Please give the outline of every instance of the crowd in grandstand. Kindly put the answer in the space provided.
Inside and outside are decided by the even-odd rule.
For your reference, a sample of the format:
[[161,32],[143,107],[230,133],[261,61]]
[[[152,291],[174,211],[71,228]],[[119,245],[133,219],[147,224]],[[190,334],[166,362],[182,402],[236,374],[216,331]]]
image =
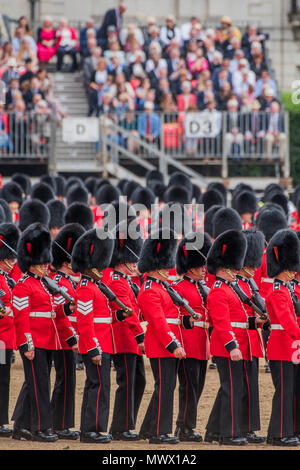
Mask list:
[[[82,68],[89,105],[88,116],[117,113],[118,124],[149,142],[159,143],[162,124],[176,124],[182,139],[184,115],[188,111],[202,111],[212,114],[228,110],[225,144],[227,154],[241,155],[247,153],[255,146],[255,152],[271,157],[276,142],[280,158],[284,156],[286,145],[285,123],[282,115],[276,82],[270,75],[265,54],[265,43],[269,36],[250,23],[243,35],[228,16],[222,17],[217,28],[204,28],[196,16],[180,26],[173,15],[168,15],[163,26],[159,26],[155,17],[148,17],[145,27],[141,28],[134,24],[123,25],[122,19],[127,7],[122,2],[118,7],[107,11],[100,26],[89,19],[80,31],[70,26],[66,19],[61,19],[56,28],[51,17],[45,17],[36,34],[31,29],[25,16],[20,18],[14,31],[12,40],[2,37],[0,56],[0,72],[2,96],[0,149],[12,146],[7,136],[7,111],[15,111],[15,120],[27,120],[26,111],[35,110],[41,123],[44,137],[49,136],[49,121],[52,116],[59,123],[65,114],[53,93],[53,82],[47,70],[47,65],[55,55],[57,71],[62,70],[65,54],[71,57],[70,73]],[[189,154],[196,154],[198,139],[185,139],[185,151]],[[134,140],[128,138],[126,144],[130,150],[137,150]],[[220,123],[219,135],[223,128]],[[166,113],[162,119],[160,112]]]

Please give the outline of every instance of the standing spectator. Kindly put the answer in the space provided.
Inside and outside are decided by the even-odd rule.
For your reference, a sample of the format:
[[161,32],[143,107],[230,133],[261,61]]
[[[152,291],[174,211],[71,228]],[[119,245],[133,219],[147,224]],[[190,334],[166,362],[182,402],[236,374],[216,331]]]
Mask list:
[[7,69],[4,73],[2,77],[2,81],[4,82],[7,87],[12,79],[14,78],[19,79],[20,77],[19,73],[17,69],[17,62],[15,58],[16,57],[12,57],[8,60],[7,65]]
[[226,127],[225,144],[226,148],[225,151],[227,156],[233,154],[235,158],[243,154],[243,141],[242,126],[241,117],[238,112],[238,100],[232,99],[228,101],[227,107],[228,111],[226,118]]
[[53,26],[53,21],[51,17],[48,16],[43,19],[42,27],[38,29],[37,49],[38,53],[38,57],[39,61],[46,63],[50,61],[52,57],[56,54],[56,32]]
[[279,155],[281,160],[283,160],[285,154],[287,137],[285,131],[285,126],[284,115],[280,111],[280,105],[275,101],[273,101],[270,107],[270,112],[267,116],[267,121],[266,144],[266,149],[267,157],[270,158],[272,157],[274,143],[279,143]]
[[1,153],[6,151],[8,150],[12,151],[13,150],[9,135],[9,118],[8,114],[4,112],[4,103],[0,101],[0,149]]
[[165,21],[166,25],[161,28],[160,33],[160,38],[163,43],[164,48],[165,48],[170,44],[171,40],[175,38],[180,44],[181,40],[180,31],[178,27],[176,25],[176,21],[174,16],[172,15],[168,15]]
[[101,39],[105,39],[107,35],[107,30],[110,26],[114,26],[116,29],[116,33],[119,40],[122,23],[122,18],[127,8],[126,4],[122,1],[117,8],[110,9],[106,12],[101,26],[99,34]]
[[138,120],[138,131],[140,136],[149,143],[157,142],[158,143],[160,135],[160,118],[158,114],[154,113],[154,106],[152,102],[146,102],[144,106],[145,112],[139,115]]
[[9,17],[6,15],[1,13],[1,10],[0,12],[0,40],[2,45],[9,40],[9,32],[10,26]]
[[84,58],[83,62],[83,66],[84,84],[86,91],[91,81],[91,79],[93,74],[97,68],[98,63],[102,53],[101,47],[97,47],[92,50],[92,53],[90,57],[88,57]]
[[15,95],[19,93],[20,89],[19,84],[19,80],[16,78],[12,78],[10,82],[9,87],[6,92],[5,103],[6,110],[11,111],[14,109],[15,105]]
[[75,72],[77,69],[77,53],[78,45],[77,34],[74,28],[69,27],[66,19],[61,19],[59,23],[59,27],[56,32],[57,46],[57,71],[60,71],[63,63],[63,57],[67,54],[71,56],[72,60],[72,65],[71,72]]
[[40,88],[40,83],[37,77],[34,76],[31,80],[30,83],[30,87],[23,95],[23,97],[26,107],[27,110],[31,110],[33,107],[33,97],[37,94],[41,95],[42,99],[45,99],[45,95],[43,91]]
[[191,84],[189,81],[185,81],[182,85],[182,94],[177,96],[177,103],[178,111],[187,111],[188,108],[192,106],[196,106],[197,105],[196,96],[192,93],[191,92]]
[[251,148],[256,148],[258,153],[263,153],[263,139],[265,135],[265,128],[266,130],[264,115],[263,117],[260,113],[261,106],[258,100],[253,100],[251,107],[251,112],[244,114],[244,133],[246,153],[250,155]]
[[96,84],[92,82],[89,89],[89,107],[88,116],[92,116],[94,113],[98,118],[100,111],[101,107],[103,103],[103,96],[105,92],[104,89],[104,82],[100,82]]
[[30,144],[29,140],[30,130],[30,121],[29,117],[26,113],[26,107],[24,102],[21,98],[16,102],[15,111],[11,120],[11,130],[13,141],[14,150],[15,154],[21,154],[25,156],[30,150]]
[[35,111],[33,118],[31,138],[33,146],[34,151],[38,154],[42,153],[45,147],[49,140],[51,133],[51,112],[45,100],[40,100],[37,105]]

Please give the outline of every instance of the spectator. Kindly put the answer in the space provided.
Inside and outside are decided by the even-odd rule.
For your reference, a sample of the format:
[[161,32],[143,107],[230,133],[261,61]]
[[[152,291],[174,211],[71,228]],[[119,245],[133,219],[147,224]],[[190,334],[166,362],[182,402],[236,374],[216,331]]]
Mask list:
[[241,117],[238,112],[238,102],[235,98],[228,101],[227,106],[228,112],[226,116],[226,124],[225,147],[225,151],[227,156],[233,154],[235,158],[243,154],[243,143],[242,124]]
[[33,129],[31,134],[31,138],[33,146],[33,150],[38,154],[40,154],[44,152],[47,142],[48,144],[51,133],[51,121],[50,116],[51,112],[46,101],[41,99],[37,104],[35,110],[35,114],[33,117]]
[[84,84],[86,91],[91,81],[91,79],[93,74],[97,68],[98,63],[102,53],[102,51],[100,47],[99,47],[92,49],[92,53],[90,57],[88,57],[84,58],[83,62],[83,66]]
[[122,145],[124,145],[130,152],[134,153],[138,153],[139,148],[139,144],[138,143],[134,138],[134,137],[139,138],[139,134],[137,130],[138,127],[137,118],[136,114],[130,110],[125,115],[119,122],[119,126],[123,128],[127,131],[128,131],[130,135],[125,137],[126,138],[122,140]]
[[113,39],[109,41],[109,47],[108,49],[104,51],[104,56],[108,61],[110,66],[113,62],[112,59],[114,58],[118,58],[118,61],[120,65],[124,68],[125,60],[125,52],[120,49],[120,45],[118,41],[115,39]]
[[245,83],[247,85],[246,86],[251,85],[255,88],[256,82],[256,77],[254,72],[249,69],[249,64],[247,60],[245,59],[241,59],[239,63],[238,69],[233,75],[232,82],[233,86],[233,90],[239,95],[240,95],[242,91],[245,91]]
[[261,73],[262,75],[263,70],[266,70],[266,63],[263,54],[260,52],[259,52],[252,55],[250,65],[251,70],[253,71],[258,79],[261,78]]
[[12,57],[8,59],[7,65],[7,69],[4,73],[2,77],[2,81],[4,82],[7,87],[12,79],[14,78],[19,79],[20,77],[19,73],[17,70],[17,62],[15,58],[16,57]]
[[23,75],[22,74],[19,81],[20,83],[20,87],[22,88],[26,82],[29,82],[34,75],[35,77],[35,74],[32,69],[33,65],[32,59],[30,57],[26,59],[25,60],[25,71]]
[[12,41],[12,46],[15,53],[19,51],[21,44],[21,43],[24,38],[28,40],[30,49],[35,53],[37,52],[37,46],[32,36],[31,36],[27,34],[26,33],[24,28],[19,26],[20,27],[17,27],[15,31],[15,35]]
[[30,124],[31,126],[29,115],[25,113],[26,109],[23,99],[16,100],[15,111],[12,116],[11,123],[12,142],[14,147],[15,154],[20,154],[25,157],[31,148],[29,136],[30,136]]
[[241,41],[242,36],[240,30],[236,27],[232,25],[232,21],[230,17],[228,16],[223,16],[220,21],[220,24],[223,38],[226,40],[228,39],[228,34],[230,35],[229,29],[233,29],[234,33],[234,37],[238,38]]
[[128,69],[128,73],[129,77],[134,78],[142,79],[146,77],[146,74],[144,69],[145,55],[143,51],[136,51],[132,58],[128,58],[129,65],[127,71]]
[[200,22],[199,18],[193,16],[189,19],[191,20],[187,23],[185,23],[181,26],[180,33],[182,41],[189,41],[191,38],[191,33],[192,29],[196,30],[196,26],[200,24]]
[[271,78],[269,73],[268,70],[264,70],[261,74],[261,78],[257,81],[255,89],[255,97],[259,97],[262,95],[263,87],[267,85],[267,86],[273,90],[275,98],[277,95],[277,89],[276,82],[272,79]]
[[258,31],[256,25],[251,24],[247,27],[247,31],[244,34],[242,38],[242,47],[245,53],[246,58],[250,61],[251,53],[251,49],[252,45],[254,42],[258,42],[261,44],[262,50],[263,52],[266,39],[268,39],[270,35],[266,34],[263,34]]
[[155,25],[151,26],[151,27],[148,32],[148,36],[145,41],[144,46],[144,50],[146,54],[147,58],[149,58],[149,54],[150,52],[149,50],[151,45],[158,44],[159,46],[158,50],[162,50],[164,45],[159,35],[159,28]]
[[287,137],[285,131],[285,124],[284,115],[280,111],[280,105],[275,101],[273,101],[270,107],[270,112],[267,116],[266,143],[266,153],[268,158],[272,158],[274,144],[278,143],[279,147],[279,156],[282,161],[285,155],[286,149],[286,145]]
[[18,67],[23,67],[25,66],[25,62],[28,58],[29,59],[31,60],[31,64],[33,69],[36,69],[38,64],[38,59],[36,53],[30,48],[30,44],[28,40],[28,38],[24,37],[21,42],[19,50],[16,55],[17,63]]
[[104,82],[94,83],[92,82],[89,89],[89,107],[88,116],[92,116],[94,114],[98,117],[100,113],[101,107],[103,104],[103,97],[105,92],[104,87]]
[[261,105],[261,110],[265,112],[269,112],[272,103],[275,99],[275,95],[274,90],[267,85],[266,84],[263,88],[263,90],[261,96],[259,97],[259,101]]
[[198,48],[196,52],[196,56],[194,61],[190,61],[188,65],[193,78],[197,78],[201,73],[204,70],[209,70],[209,65],[203,54],[203,50],[202,48]]
[[63,59],[65,55],[70,55],[72,59],[72,65],[71,72],[75,72],[77,69],[77,52],[78,46],[77,35],[75,29],[68,26],[68,23],[66,19],[61,19],[55,36],[57,40],[57,52],[56,50],[57,58],[57,71],[60,71],[63,63]]
[[9,40],[10,21],[9,17],[6,15],[1,13],[1,10],[0,12],[0,37],[1,43],[2,45]]
[[149,143],[159,142],[160,132],[160,119],[159,115],[154,112],[154,106],[152,102],[147,101],[144,106],[145,112],[138,116],[138,131],[140,136]]
[[[80,30],[79,39],[80,51],[84,57],[87,57],[87,50],[88,38],[89,34],[91,34],[91,31],[94,31],[94,37],[97,38],[98,31],[95,27],[94,22],[94,20],[90,19],[86,21],[85,26],[85,27]],[[90,32],[88,35],[89,30]]]
[[182,94],[177,96],[177,103],[178,111],[187,111],[188,108],[192,106],[196,106],[197,105],[196,96],[192,93],[191,92],[191,84],[189,81],[185,81],[182,85]]
[[235,50],[233,58],[230,62],[229,71],[233,74],[237,71],[241,60],[244,59],[244,52],[240,49],[236,49],[238,50]]
[[170,86],[169,82],[167,78],[162,78],[159,80],[159,84],[157,89],[156,90],[155,101],[156,107],[158,107],[164,95],[170,93]]
[[91,55],[92,50],[99,45],[97,38],[95,29],[91,28],[86,32],[87,41],[86,46],[82,48],[80,48],[80,52],[83,57],[87,57]]
[[37,55],[40,62],[46,63],[50,61],[52,57],[56,54],[56,32],[53,26],[53,22],[51,17],[48,16],[43,19],[42,27],[38,29],[37,38],[38,36],[37,43]]
[[[176,113],[178,110],[176,103],[173,96],[171,92],[164,93],[161,97],[159,105],[161,111],[168,114]],[[173,120],[177,121],[177,115],[175,116],[167,116],[167,123],[172,122]]]
[[122,18],[127,8],[125,3],[121,2],[117,8],[110,9],[105,13],[99,34],[101,39],[105,39],[107,35],[107,30],[110,26],[114,26],[116,29],[117,36],[119,39],[122,23]]
[[217,96],[217,106],[218,110],[222,111],[226,111],[228,108],[228,103],[230,99],[231,101],[232,95],[232,91],[231,86],[229,82],[224,82],[222,85],[220,90]]
[[149,78],[145,77],[141,82],[140,86],[136,89],[136,100],[135,98],[136,107],[137,111],[142,111],[144,108],[144,104],[146,100],[147,93],[150,89],[151,88],[151,84]]
[[251,107],[251,112],[245,113],[243,121],[244,135],[245,141],[246,153],[250,154],[252,148],[256,149],[262,153],[263,153],[263,139],[265,135],[266,126],[264,116],[260,114],[261,105],[258,100],[253,100]]
[[2,49],[0,51],[0,67],[4,67],[7,66],[8,60],[11,58],[15,58],[15,53],[13,49],[12,44],[10,41],[6,41],[3,45]]
[[130,24],[125,28],[123,29],[120,34],[120,41],[126,53],[131,41],[135,40],[135,41],[140,47],[141,48],[144,44],[144,37],[142,32],[140,28],[139,28],[134,24]]
[[18,26],[24,29],[26,35],[28,35],[32,37],[34,36],[33,32],[29,24],[28,20],[25,16],[21,16],[18,21]]
[[99,57],[96,70],[92,73],[90,82],[95,82],[96,84],[101,83],[105,83],[107,79],[108,74],[107,69],[107,62],[105,58],[104,57],[100,58]]
[[216,103],[213,97],[213,92],[210,98],[207,103],[206,108],[203,112],[203,116],[213,117],[215,121],[216,135],[215,137],[205,139],[205,153],[212,156],[216,155],[217,151],[219,147],[218,140],[221,134],[222,128],[222,115],[216,108]]
[[168,46],[173,38],[176,38],[179,43],[180,43],[181,39],[180,32],[179,28],[176,25],[176,21],[174,16],[169,14],[166,18],[165,22],[165,26],[162,27],[160,31],[160,38],[162,42],[164,47]]
[[7,90],[5,100],[5,104],[6,110],[11,111],[14,109],[15,105],[15,94],[20,92],[19,84],[19,80],[16,78],[12,78],[10,82],[9,87]]
[[40,82],[37,77],[34,76],[30,81],[30,86],[28,90],[23,94],[23,98],[26,106],[26,109],[29,110],[33,109],[33,99],[34,95],[38,94],[41,95],[42,99],[45,99],[45,95],[43,91],[40,88]]
[[8,132],[9,132],[9,118],[8,114],[4,112],[4,103],[0,101],[0,149],[1,153],[3,153],[8,150],[13,152],[12,144],[11,144]]
[[146,29],[144,34],[145,40],[145,41],[148,40],[148,39],[150,35],[150,29],[154,26],[156,26],[157,28],[156,19],[154,16],[148,16],[146,22]]

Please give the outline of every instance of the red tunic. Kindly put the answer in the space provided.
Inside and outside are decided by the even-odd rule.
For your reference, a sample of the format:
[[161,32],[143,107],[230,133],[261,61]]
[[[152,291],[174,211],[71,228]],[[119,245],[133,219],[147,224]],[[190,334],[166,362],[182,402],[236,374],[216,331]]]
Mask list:
[[[201,314],[201,321],[194,323],[194,328],[190,329],[182,329],[182,336],[187,359],[188,358],[193,358],[201,360],[205,360],[209,359],[209,355],[208,312],[205,306],[204,301],[199,291],[195,282],[186,278],[175,282],[172,286],[181,296],[188,300],[189,304],[194,311]],[[183,308],[180,308],[181,315],[186,315],[187,311]]]
[[[144,320],[148,322],[145,337],[145,350],[148,358],[170,357],[174,357],[173,351],[182,343],[179,309],[174,304],[168,293],[160,282],[156,282],[153,278],[148,277],[141,289],[138,296],[138,305],[143,316]],[[167,320],[174,322],[175,323],[168,323]]]
[[16,282],[18,282],[23,276],[23,274],[19,267],[17,263],[15,263],[12,269],[9,274],[9,278],[10,277]]
[[234,344],[237,343],[244,360],[251,360],[252,354],[248,329],[232,325],[232,322],[237,322],[244,326],[248,323],[248,320],[246,312],[242,305],[240,300],[237,295],[226,282],[217,278],[215,283],[208,296],[207,305],[210,317],[214,328],[211,335],[210,346],[211,355],[223,357],[230,357],[230,350],[237,346]]
[[97,285],[96,282],[86,276],[82,276],[82,279],[78,285],[76,290],[75,297],[77,324],[79,335],[79,351],[83,354],[97,355],[97,349],[99,345],[103,353],[114,353],[113,335],[112,328],[112,316],[108,301]]
[[294,310],[290,293],[287,287],[276,280],[274,283],[272,290],[266,299],[266,306],[270,318],[271,328],[271,332],[268,340],[267,349],[267,355],[269,360],[277,360],[290,361],[299,363],[299,358],[297,348],[297,341],[300,346],[300,330]]
[[117,298],[134,311],[133,312],[132,316],[127,318],[123,321],[119,321],[116,316],[116,312],[121,308],[114,303],[111,304],[113,315],[113,325],[112,323],[115,345],[116,353],[132,353],[141,355],[141,351],[136,341],[143,342],[144,338],[144,332],[139,321],[139,311],[135,296],[127,278],[118,273],[114,273],[109,284],[109,288],[116,294]]
[[[0,318],[0,349],[16,349],[15,332],[13,317],[13,312],[9,316],[5,316]],[[4,291],[5,295],[1,298],[6,306],[12,308],[12,291],[8,284],[4,273],[1,270],[0,275],[0,289]]]
[[[75,300],[75,290],[76,286],[72,282],[69,277],[59,272],[54,276],[54,280],[59,286],[63,287],[66,292]],[[69,316],[65,316],[65,322],[73,333],[73,335],[77,333],[77,321],[76,317],[75,312]],[[60,328],[58,331],[63,349],[68,349],[68,350],[72,349],[68,344],[63,338],[63,332]],[[63,305],[67,302],[61,294],[54,297],[55,305]]]
[[272,291],[273,285],[273,280],[268,278],[267,272],[266,253],[266,248],[265,250],[262,258],[262,262],[261,267],[256,270],[254,277],[254,279],[259,289],[259,292],[261,296],[265,299],[266,299],[267,295]]
[[[65,315],[61,305],[55,306],[54,298],[45,287],[39,277],[25,274],[18,282],[12,291],[14,320],[16,335],[16,341],[17,347],[29,345],[32,341],[34,347],[45,349],[55,350],[62,349],[60,338],[58,334],[58,329],[61,329],[63,341],[67,339],[73,335],[65,323]],[[48,314],[52,313],[52,317]]]
[[[259,358],[259,357],[263,357],[263,348],[261,338],[259,334],[258,330],[249,330],[249,335],[250,339],[252,356]],[[238,278],[238,284],[248,297],[251,298],[253,294],[253,292],[247,280]],[[258,317],[251,307],[247,305],[243,305],[247,313],[248,317],[249,318],[253,317],[257,318]]]

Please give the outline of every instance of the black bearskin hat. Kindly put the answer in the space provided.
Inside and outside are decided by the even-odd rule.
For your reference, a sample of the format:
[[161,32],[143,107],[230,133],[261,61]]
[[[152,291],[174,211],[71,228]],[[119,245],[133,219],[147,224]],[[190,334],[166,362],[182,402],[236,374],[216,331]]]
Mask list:
[[264,251],[265,244],[265,240],[264,236],[262,232],[250,229],[243,232],[246,237],[247,241],[247,249],[244,263],[244,267],[257,268],[261,266],[262,258]]
[[34,223],[38,222],[46,226],[50,225],[49,224],[50,218],[50,213],[48,207],[41,201],[36,199],[32,199],[25,202],[22,206],[19,212],[19,228],[22,232],[29,226]]
[[270,210],[268,209],[262,212],[257,219],[256,224],[257,229],[261,231],[264,235],[267,242],[271,241],[270,240],[277,231],[287,228],[287,220],[283,212],[275,209]]
[[196,199],[194,200],[198,203],[200,203],[202,195],[201,189],[200,189],[198,185],[194,184],[193,185],[193,190],[192,199]]
[[65,217],[64,218],[65,224],[74,223],[78,223],[83,226],[85,230],[90,230],[93,226],[94,222],[94,218],[93,213],[89,207],[85,204],[79,202],[75,202],[68,207],[65,213]]
[[5,222],[10,223],[12,223],[12,213],[8,203],[5,200],[0,198],[0,205],[4,211],[5,215]]
[[48,184],[52,189],[55,195],[56,195],[57,187],[56,181],[54,176],[52,176],[47,174],[40,176],[40,182],[42,182]]
[[207,256],[207,269],[210,274],[215,274],[219,268],[224,268],[228,269],[241,270],[244,265],[244,261],[247,247],[247,241],[245,235],[241,231],[235,230],[227,230],[227,231],[218,236],[214,242]]
[[183,187],[187,190],[189,198],[189,201],[191,201],[193,192],[193,185],[189,176],[181,172],[174,172],[170,177],[168,184],[169,188],[170,187],[172,186]]
[[103,227],[106,227],[110,231],[115,228],[115,226],[122,222],[123,220],[128,221],[132,220],[132,219],[136,218],[136,212],[134,208],[128,204],[122,201],[114,201],[113,203],[107,206],[104,212],[103,217]]
[[239,193],[238,193],[235,199],[234,198],[233,206],[232,206],[240,215],[248,213],[254,214],[257,210],[258,208],[258,204],[256,196],[254,192],[250,191],[244,191]]
[[95,191],[98,180],[98,178],[94,177],[88,177],[84,182],[85,188],[89,191],[87,192],[93,196],[95,195]]
[[2,242],[2,240],[12,248],[16,253],[19,239],[19,232],[17,228],[14,224],[10,223],[2,223],[0,226],[0,260],[9,259],[15,259],[16,255]]
[[53,178],[55,178],[56,186],[56,196],[63,197],[65,196],[66,192],[66,181],[64,177],[60,175],[58,175]]
[[126,196],[130,202],[132,194],[136,188],[141,187],[141,185],[136,181],[129,181],[124,185],[122,193]]
[[184,205],[186,204],[190,204],[191,202],[191,198],[189,193],[187,189],[183,186],[177,186],[173,185],[168,187],[167,188],[164,194],[164,201],[167,203],[179,203]]
[[97,190],[96,195],[96,201],[97,205],[108,204],[112,203],[114,201],[118,201],[121,195],[121,193],[119,189],[111,185],[103,185]]
[[158,231],[154,231],[145,241],[143,245],[138,264],[139,273],[143,273],[162,269],[174,269],[175,263],[177,240],[174,232],[170,231],[170,229],[159,229]]
[[41,182],[33,185],[31,189],[31,198],[34,199],[38,199],[42,201],[42,202],[46,204],[49,200],[55,199],[55,194],[52,188],[46,183]]
[[176,235],[185,236],[192,231],[192,218],[187,211],[183,205],[178,203],[169,203],[164,206],[158,215],[158,221],[155,217],[152,221],[152,226],[156,229],[160,228],[167,229],[174,231]]
[[140,226],[136,220],[132,220],[129,224],[125,221],[122,222],[116,226],[114,233],[115,233],[114,248],[110,264],[109,266],[113,268],[119,264],[130,263],[137,263],[143,244],[143,233]]
[[216,189],[211,189],[202,194],[201,200],[201,204],[205,205],[204,206],[204,212],[206,212],[213,206],[217,205],[224,206],[224,199],[222,193],[221,193]]
[[30,178],[28,175],[21,173],[16,173],[12,176],[11,180],[19,184],[23,191],[23,193],[26,197],[30,192],[31,188],[31,183]]
[[20,269],[24,274],[31,266],[49,263],[52,261],[50,252],[51,242],[51,236],[47,227],[38,222],[29,226],[22,234],[19,241],[17,251],[17,261]]
[[178,247],[176,257],[176,270],[178,275],[182,275],[192,268],[196,268],[204,266],[206,263],[206,258],[209,251],[212,245],[209,235],[205,233],[202,233],[203,239],[203,244],[201,248],[197,248],[197,244],[193,247],[193,243],[197,241],[195,233],[191,233],[181,241]]
[[162,173],[158,170],[149,170],[146,174],[146,184],[148,187],[152,185],[153,182],[159,182],[163,184],[164,184],[164,177]]
[[58,200],[52,200],[47,203],[47,206],[50,213],[50,217],[49,228],[58,228],[63,227],[64,223],[64,218],[66,210],[64,203]]
[[213,238],[215,239],[221,234],[226,231],[231,230],[242,230],[242,224],[241,219],[238,213],[234,209],[230,208],[223,208],[217,211],[213,219]]
[[208,185],[207,190],[207,191],[211,189],[215,189],[219,191],[223,196],[223,198],[226,206],[227,200],[227,193],[228,191],[224,184],[220,182],[212,182]]
[[5,221],[6,223],[6,215],[4,210],[2,206],[0,204],[0,224],[4,223]]
[[219,205],[214,205],[216,206],[213,206],[205,213],[204,218],[204,231],[209,234],[212,239],[213,236],[213,219],[218,210],[223,208]]
[[[80,224],[74,223],[65,225],[55,238],[52,243],[51,250],[53,259],[52,264],[56,270],[57,269],[60,268],[64,262],[70,263],[72,251],[76,242],[85,231],[83,227]],[[67,255],[68,252],[70,256]]]
[[155,196],[153,192],[150,188],[138,188],[132,193],[131,200],[132,205],[137,204],[141,204],[145,206],[148,210],[151,210],[151,205],[153,205],[155,201]]
[[21,205],[23,201],[23,191],[21,187],[18,183],[12,181],[7,183],[2,187],[1,193],[1,197],[9,203],[12,202],[16,202],[20,204],[18,205]]
[[109,267],[114,245],[114,240],[108,237],[106,232],[101,228],[92,229],[83,234],[75,243],[72,253],[72,271],[83,273],[87,270],[95,268],[101,271]]
[[119,180],[116,186],[119,190],[120,188],[121,193],[124,194],[124,188],[127,183],[128,183],[128,179],[124,178],[124,179]]
[[80,202],[85,204],[89,204],[88,203],[89,198],[88,191],[84,186],[80,185],[75,185],[74,183],[69,189],[66,196],[67,204],[69,207],[72,203],[76,202]]
[[268,277],[273,278],[283,271],[300,271],[300,243],[296,234],[290,230],[287,229],[283,230],[279,230],[271,239],[267,248],[266,256],[267,262],[267,271]]
[[162,183],[157,181],[152,181],[150,186],[149,186],[153,192],[156,198],[158,198],[159,202],[163,202],[164,200],[164,194],[166,190],[166,186]]
[[272,193],[272,195],[268,201],[276,204],[281,206],[287,216],[288,216],[289,212],[289,201],[286,195],[282,192],[275,192],[277,193]]

